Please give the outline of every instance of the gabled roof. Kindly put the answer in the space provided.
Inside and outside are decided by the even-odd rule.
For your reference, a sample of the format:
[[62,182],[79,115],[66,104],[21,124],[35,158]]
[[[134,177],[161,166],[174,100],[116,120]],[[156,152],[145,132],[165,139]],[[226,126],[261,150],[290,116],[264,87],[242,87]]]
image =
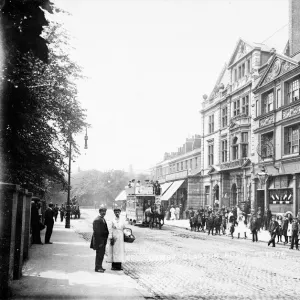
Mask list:
[[231,56],[228,63],[229,67],[237,61],[242,57],[249,53],[255,49],[259,48],[262,51],[268,51],[272,50],[266,45],[261,43],[253,43],[244,40],[240,38],[237,43],[232,55]]
[[258,82],[256,86],[256,89],[266,84],[285,73],[294,68],[298,66],[298,62],[295,60],[287,56],[281,54],[275,53],[269,60],[268,64],[269,64],[265,71]]
[[222,69],[220,73],[213,89],[208,99],[209,100],[213,99],[215,95],[219,90],[221,84],[224,84],[224,90],[229,82],[229,78],[227,68],[227,66],[226,62]]

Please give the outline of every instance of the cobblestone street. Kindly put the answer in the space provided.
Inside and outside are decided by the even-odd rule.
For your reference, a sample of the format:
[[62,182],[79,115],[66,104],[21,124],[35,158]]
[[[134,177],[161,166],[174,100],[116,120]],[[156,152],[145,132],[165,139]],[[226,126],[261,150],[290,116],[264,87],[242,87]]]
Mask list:
[[[253,244],[248,235],[248,240],[240,239],[232,239],[226,236],[208,236],[204,233],[192,232],[182,229],[169,226],[164,226],[162,230],[136,227],[131,227],[136,237],[134,244],[126,244],[126,253],[127,261],[124,267],[125,273],[136,280],[140,285],[152,293],[154,299],[297,299],[300,295],[300,273],[297,267],[300,262],[300,251],[290,250],[282,244],[277,244],[275,248],[269,247],[263,242]],[[94,210],[83,210],[82,219],[70,221],[77,232],[87,240],[91,237],[91,224],[93,219],[98,213]]]

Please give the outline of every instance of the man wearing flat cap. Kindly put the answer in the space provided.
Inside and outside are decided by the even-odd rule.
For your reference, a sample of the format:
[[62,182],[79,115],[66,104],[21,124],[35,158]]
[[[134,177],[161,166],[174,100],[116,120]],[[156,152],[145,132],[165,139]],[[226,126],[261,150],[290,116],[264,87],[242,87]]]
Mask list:
[[99,208],[99,214],[93,222],[93,234],[90,246],[93,250],[96,250],[95,268],[95,272],[103,273],[105,270],[102,265],[106,246],[109,233],[106,221],[104,217],[106,214],[106,210],[108,210],[104,207]]

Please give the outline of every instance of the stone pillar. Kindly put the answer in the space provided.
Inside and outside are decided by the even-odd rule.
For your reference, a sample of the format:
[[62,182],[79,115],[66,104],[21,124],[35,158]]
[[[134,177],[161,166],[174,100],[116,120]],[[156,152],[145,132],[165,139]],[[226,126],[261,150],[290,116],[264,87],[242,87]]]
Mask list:
[[293,212],[294,216],[297,216],[298,211],[297,198],[298,200],[297,193],[297,178],[296,174],[293,174]]
[[268,208],[269,210],[269,204],[268,189],[268,180],[266,180],[264,187],[264,209],[263,214]]
[[243,177],[243,201],[246,201],[247,199],[247,193],[248,189],[247,185],[246,170],[244,170]]
[[10,296],[10,292],[9,285],[13,279],[14,257],[15,247],[16,219],[16,215],[18,198],[18,194],[19,186],[12,184],[0,183],[0,250],[0,299]]
[[219,208],[222,208],[223,203],[222,198],[223,200],[223,176],[224,175],[220,174],[219,189]]
[[17,209],[16,220],[15,237],[16,235],[15,244],[15,251],[14,266],[13,279],[20,279],[22,275],[23,253],[24,241],[25,223],[26,201],[26,197],[25,190],[23,189],[19,191],[18,198]]
[[25,223],[24,240],[23,259],[24,260],[28,259],[29,255],[29,249],[31,245],[31,200],[33,195],[31,192],[27,192],[26,194],[26,198],[25,219]]

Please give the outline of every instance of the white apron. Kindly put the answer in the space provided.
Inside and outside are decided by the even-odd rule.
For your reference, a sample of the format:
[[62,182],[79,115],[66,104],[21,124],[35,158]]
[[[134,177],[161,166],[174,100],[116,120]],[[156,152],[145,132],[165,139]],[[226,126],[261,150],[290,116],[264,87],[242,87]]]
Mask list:
[[[121,263],[125,262],[125,255],[124,236],[123,229],[125,228],[125,224],[122,220],[115,218],[108,224],[109,234],[106,249],[107,260],[106,261],[110,263],[114,262],[117,263]],[[114,242],[113,246],[110,245],[110,239],[113,238]]]

